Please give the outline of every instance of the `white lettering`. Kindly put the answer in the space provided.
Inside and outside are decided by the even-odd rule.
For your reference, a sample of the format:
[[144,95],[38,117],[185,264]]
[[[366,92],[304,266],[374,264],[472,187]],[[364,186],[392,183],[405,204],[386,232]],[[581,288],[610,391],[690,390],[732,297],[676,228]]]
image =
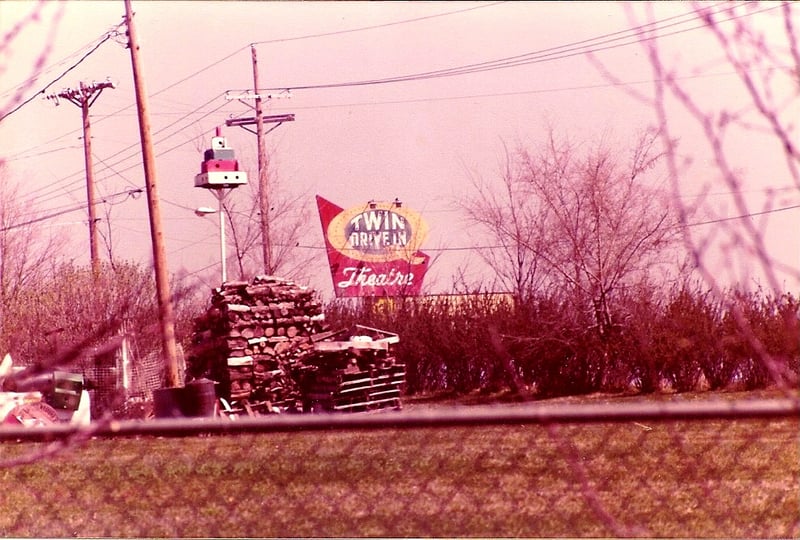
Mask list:
[[367,231],[376,231],[381,230],[384,219],[383,219],[385,212],[383,211],[373,211],[363,214],[366,227]]
[[360,231],[361,227],[360,226],[360,222],[364,214],[360,214],[352,218],[350,222],[353,226],[353,230],[358,231]]
[[364,266],[362,267],[347,267],[343,269],[342,274],[346,279],[337,283],[337,286],[342,289],[354,287],[401,287],[412,286],[414,279],[414,272],[403,273],[391,268],[388,273],[377,273],[370,267]]
[[391,228],[393,230],[401,229],[405,230],[406,226],[406,222],[404,218],[398,214],[391,212],[392,219]]
[[359,232],[353,231],[349,236],[348,241],[351,247],[356,248],[377,250],[393,246],[398,246],[402,247],[408,245],[408,233],[405,231],[394,231],[382,230],[380,231]]
[[408,241],[408,224],[404,216],[385,210],[374,210],[356,215],[350,221],[347,230],[353,247],[361,247],[375,249],[392,245],[406,245]]

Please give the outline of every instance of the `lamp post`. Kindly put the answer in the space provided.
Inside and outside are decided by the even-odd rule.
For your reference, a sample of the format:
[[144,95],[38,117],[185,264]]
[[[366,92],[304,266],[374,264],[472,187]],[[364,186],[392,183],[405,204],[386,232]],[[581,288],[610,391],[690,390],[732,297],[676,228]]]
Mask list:
[[215,213],[217,213],[219,217],[220,259],[221,263],[221,284],[227,282],[226,259],[226,240],[223,205],[223,201],[227,193],[220,189],[212,191],[219,201],[218,209],[207,207],[198,207],[195,211],[195,215],[202,217]]
[[[227,281],[226,262],[226,247],[223,202],[229,191],[236,187],[247,183],[247,174],[240,170],[232,148],[227,145],[227,141],[221,134],[221,128],[217,127],[216,136],[212,138],[211,148],[204,152],[204,160],[201,166],[201,173],[195,176],[195,187],[206,189],[214,194],[218,201],[218,207],[220,238],[221,276],[223,285]],[[194,211],[199,217],[214,212],[211,208],[201,207]]]

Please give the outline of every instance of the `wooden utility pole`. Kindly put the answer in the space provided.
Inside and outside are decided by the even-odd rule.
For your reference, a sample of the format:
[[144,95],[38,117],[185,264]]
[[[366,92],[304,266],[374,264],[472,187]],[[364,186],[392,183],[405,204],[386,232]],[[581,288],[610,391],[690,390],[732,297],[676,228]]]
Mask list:
[[113,82],[108,81],[100,83],[94,82],[90,84],[80,83],[78,89],[66,89],[56,94],[51,94],[46,97],[58,103],[60,97],[80,107],[82,112],[84,150],[88,212],[89,237],[90,245],[90,258],[93,275],[98,276],[100,266],[97,236],[97,221],[95,209],[95,196],[91,141],[91,126],[89,114],[89,109],[105,88],[114,88]]
[[[248,92],[233,99],[255,99],[255,117],[230,119],[226,121],[226,126],[239,126],[257,135],[258,159],[258,190],[260,221],[262,240],[262,255],[265,274],[271,274],[275,271],[272,260],[269,211],[269,182],[268,159],[265,146],[265,140],[264,123],[274,123],[279,124],[270,130],[275,129],[285,121],[294,121],[294,114],[271,115],[263,116],[263,99],[259,92],[259,83],[257,53],[255,45],[251,43],[251,51],[254,89],[252,94]],[[245,126],[256,125],[255,132]]]
[[125,15],[129,41],[128,46],[130,50],[138,113],[144,172],[148,203],[157,295],[162,338],[163,358],[166,368],[166,386],[175,388],[180,382],[178,373],[177,350],[174,325],[174,318],[160,215],[160,203],[157,191],[157,181],[149,117],[147,95],[140,64],[139,49],[130,0],[125,0]]
[[262,244],[262,251],[264,270],[265,274],[270,275],[274,273],[272,265],[270,234],[269,200],[267,158],[264,143],[264,129],[262,101],[259,91],[259,83],[257,53],[255,45],[251,43],[251,50],[255,99],[255,112],[258,158],[258,190]]

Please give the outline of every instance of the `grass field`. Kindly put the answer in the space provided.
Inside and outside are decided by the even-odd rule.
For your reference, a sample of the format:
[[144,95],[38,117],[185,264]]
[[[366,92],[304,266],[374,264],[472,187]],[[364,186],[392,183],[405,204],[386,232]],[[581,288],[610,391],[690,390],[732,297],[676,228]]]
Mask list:
[[[135,536],[139,537],[458,536],[521,536],[798,537],[800,533],[800,468],[797,419],[672,421],[545,426],[527,425],[203,436],[187,438],[97,439],[44,461],[0,470],[0,534],[4,537]],[[42,448],[36,443],[5,443],[0,446],[3,460]]]

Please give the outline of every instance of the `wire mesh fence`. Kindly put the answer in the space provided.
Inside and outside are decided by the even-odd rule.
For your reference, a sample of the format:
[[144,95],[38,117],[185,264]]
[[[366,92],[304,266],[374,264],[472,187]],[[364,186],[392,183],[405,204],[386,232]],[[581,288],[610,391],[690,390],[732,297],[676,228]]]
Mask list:
[[618,398],[473,407],[450,407],[411,403],[402,411],[349,414],[276,415],[232,420],[220,417],[95,422],[90,428],[58,424],[39,428],[9,427],[1,429],[0,534],[7,537],[126,536],[152,537],[445,536],[551,536],[798,537],[800,532],[799,398],[782,395],[691,399],[679,396],[660,399]]

